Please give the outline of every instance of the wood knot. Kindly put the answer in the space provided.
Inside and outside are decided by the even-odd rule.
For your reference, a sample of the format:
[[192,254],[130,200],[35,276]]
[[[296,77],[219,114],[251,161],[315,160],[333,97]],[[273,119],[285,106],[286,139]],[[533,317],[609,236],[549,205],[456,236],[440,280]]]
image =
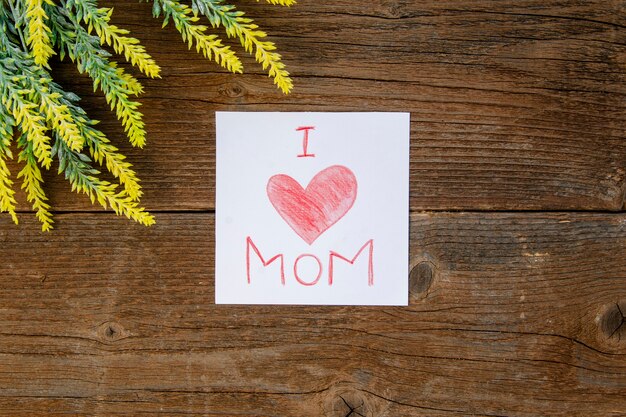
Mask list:
[[606,307],[600,319],[599,324],[601,332],[609,339],[614,339],[621,342],[622,337],[626,337],[626,315],[625,317],[626,309],[626,302],[622,301],[611,304]]
[[424,297],[433,282],[433,266],[430,262],[424,261],[414,266],[411,270],[409,276],[409,287],[410,295],[414,297]]
[[359,391],[348,391],[337,394],[331,402],[330,406],[326,411],[326,417],[368,417],[372,414],[363,396],[361,396]]
[[325,417],[373,417],[382,415],[388,406],[387,402],[371,394],[342,383],[341,386],[333,387],[325,394],[325,400],[323,405]]
[[236,98],[243,97],[246,93],[246,89],[238,83],[227,83],[220,86],[219,91],[220,94],[229,98]]
[[124,328],[120,324],[113,322],[105,322],[98,327],[97,333],[100,340],[105,343],[115,342],[122,339],[128,337],[128,334]]
[[384,10],[383,13],[384,17],[392,19],[400,19],[405,18],[410,16],[405,10],[405,6],[397,1],[393,0],[394,1],[387,1],[383,3]]

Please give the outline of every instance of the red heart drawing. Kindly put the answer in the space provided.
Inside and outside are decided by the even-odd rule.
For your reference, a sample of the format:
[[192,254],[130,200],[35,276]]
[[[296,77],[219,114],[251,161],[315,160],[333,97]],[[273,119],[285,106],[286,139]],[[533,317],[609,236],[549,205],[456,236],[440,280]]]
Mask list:
[[322,170],[314,176],[305,189],[295,180],[291,176],[284,174],[275,175],[270,178],[267,185],[267,194],[270,201],[279,214],[300,237],[310,245],[323,233],[336,223],[350,210],[354,203],[357,195],[357,181],[353,172],[345,166],[335,165]]

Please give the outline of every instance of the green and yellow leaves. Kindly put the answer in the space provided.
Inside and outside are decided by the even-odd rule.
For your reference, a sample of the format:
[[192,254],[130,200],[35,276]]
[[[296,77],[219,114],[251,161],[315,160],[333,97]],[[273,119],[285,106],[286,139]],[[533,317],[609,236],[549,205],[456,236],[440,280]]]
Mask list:
[[[291,6],[296,4],[296,1],[294,0],[267,0],[268,3],[275,5],[287,6]],[[259,0],[257,0],[258,3]]]
[[91,200],[92,204],[96,201],[105,208],[110,207],[119,215],[124,215],[128,218],[147,226],[153,225],[155,221],[153,216],[146,212],[143,208],[139,207],[138,202],[134,199],[124,190],[117,192],[118,185],[102,180],[98,178],[99,171],[95,169],[90,165],[91,160],[86,154],[72,152],[64,141],[57,141],[53,149],[59,160],[59,173],[65,173],[65,177],[70,183],[73,191],[87,194]]
[[133,146],[144,147],[146,138],[145,125],[142,119],[143,115],[138,111],[140,103],[129,98],[133,95],[138,95],[142,90],[141,84],[136,79],[119,68],[116,63],[109,60],[110,54],[101,47],[99,39],[90,35],[79,23],[76,16],[67,15],[58,10],[52,10],[52,29],[55,36],[55,45],[75,63],[80,73],[85,72],[92,78],[95,92],[99,87],[104,94],[106,101],[122,123],[130,141]]
[[43,190],[42,185],[43,181],[40,169],[36,161],[32,143],[22,135],[18,140],[18,145],[21,149],[18,160],[25,163],[23,169],[18,173],[17,178],[23,178],[22,189],[26,190],[27,201],[31,203],[38,219],[41,222],[43,231],[48,231],[52,229],[52,216],[50,212],[50,206],[47,202],[47,198]]
[[[119,67],[105,47],[109,47],[149,78],[159,78],[160,68],[137,39],[130,36],[129,31],[111,23],[112,9],[98,6],[97,0],[2,0],[0,4],[0,212],[7,212],[17,225],[14,183],[6,161],[13,158],[11,149],[18,149],[18,162],[23,165],[17,176],[45,232],[53,226],[51,208],[43,188],[42,169],[50,169],[55,159],[58,163],[58,173],[64,175],[75,192],[87,194],[93,204],[97,203],[144,225],[152,225],[155,219],[138,204],[142,194],[140,183],[130,163],[96,126],[98,121],[90,119],[78,103],[79,98],[54,83],[50,70],[49,59],[56,54],[62,59],[69,57],[81,73],[85,73],[92,79],[94,89],[102,92],[108,104],[122,124],[132,146],[143,147],[146,142],[146,131],[139,103],[132,98],[144,92],[139,80]],[[153,16],[163,19],[163,27],[171,21],[189,48],[195,47],[197,52],[234,73],[241,73],[244,67],[235,52],[209,29],[223,27],[228,38],[238,38],[246,52],[252,53],[280,90],[287,94],[292,88],[293,83],[274,45],[252,20],[223,0],[187,0],[187,4],[177,0],[153,0]],[[109,172],[117,181],[111,182],[100,179],[94,163]],[[265,0],[272,4],[290,7],[295,0]],[[206,17],[210,26],[202,24],[201,19]]]
[[11,115],[6,114],[4,106],[0,106],[0,119],[4,121],[0,126],[0,212],[8,212],[11,216],[12,220],[17,224],[18,220],[16,213],[16,207],[17,203],[14,197],[13,182],[11,179],[11,174],[6,163],[6,159],[12,159],[12,153],[10,147],[13,136],[13,131],[15,122]]
[[208,26],[197,24],[199,18],[192,13],[192,9],[186,5],[174,0],[154,0],[153,13],[155,17],[160,17],[162,13],[164,18],[163,27],[165,27],[171,18],[176,28],[181,34],[183,41],[187,42],[189,50],[195,44],[197,53],[202,53],[207,59],[212,59],[218,64],[235,73],[241,73],[243,68],[240,60],[230,48],[224,45],[217,35],[206,33]]
[[[235,5],[223,4],[223,0],[192,0],[192,8],[195,14],[201,14],[207,17],[213,28],[223,26],[228,37],[235,37],[239,39],[246,52],[254,54],[256,61],[262,65],[263,69],[268,71],[268,75],[274,79],[274,83],[287,95],[293,87],[293,83],[281,60],[281,55],[275,52],[276,48],[274,43],[263,39],[267,37],[266,33],[260,29],[250,18],[244,16],[243,12],[236,10]],[[287,6],[296,3],[293,1],[280,1],[276,0],[269,3]]]
[[121,55],[134,66],[135,66],[143,73],[152,78],[159,77],[160,72],[160,68],[136,38],[128,37],[129,31],[110,24],[110,20],[113,9],[104,7],[99,8],[95,0],[66,0],[65,5],[73,11],[78,22],[82,22],[87,26],[87,30],[90,35],[94,31],[100,39],[100,44],[105,44],[112,47],[116,53]]
[[51,5],[55,4],[50,0],[26,0],[26,11],[25,15],[27,19],[28,29],[27,43],[31,48],[32,55],[36,64],[47,67],[49,58],[54,54],[51,44],[50,35],[50,29],[46,23],[48,17],[43,7],[44,3]]

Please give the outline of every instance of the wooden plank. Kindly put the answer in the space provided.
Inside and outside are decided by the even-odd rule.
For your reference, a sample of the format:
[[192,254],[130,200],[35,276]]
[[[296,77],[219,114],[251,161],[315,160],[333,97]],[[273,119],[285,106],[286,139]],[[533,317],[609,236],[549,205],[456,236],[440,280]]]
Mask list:
[[[304,0],[288,10],[250,1],[243,6],[274,38],[295,78],[296,88],[292,96],[282,96],[249,57],[244,58],[247,75],[230,75],[186,49],[173,28],[159,29],[158,22],[150,17],[150,5],[118,0],[105,2],[115,7],[115,23],[131,29],[163,67],[163,79],[146,81],[142,100],[150,140],[146,150],[128,150],[121,129],[99,94],[93,94],[89,80],[78,76],[70,64],[54,64],[62,86],[80,93],[91,116],[103,121],[102,129],[121,146],[144,180],[146,206],[153,210],[210,210],[214,208],[214,111],[222,110],[271,111],[411,111],[411,207],[416,210],[476,209],[481,210],[621,210],[626,184],[626,129],[625,82],[626,32],[622,1],[497,1],[472,0],[404,2],[316,2]],[[71,196],[64,180],[52,173],[46,176],[51,201],[58,210],[93,210],[86,197]]]
[[619,416],[626,410],[626,263],[626,214],[544,213],[418,213],[411,215],[411,300],[409,308],[248,306],[217,306],[213,304],[213,215],[206,213],[160,213],[158,227],[144,228],[104,214],[70,214],[57,215],[57,231],[42,235],[35,221],[26,220],[18,233],[5,217],[0,220],[3,263],[0,284],[0,415],[87,415],[322,416],[537,416]]

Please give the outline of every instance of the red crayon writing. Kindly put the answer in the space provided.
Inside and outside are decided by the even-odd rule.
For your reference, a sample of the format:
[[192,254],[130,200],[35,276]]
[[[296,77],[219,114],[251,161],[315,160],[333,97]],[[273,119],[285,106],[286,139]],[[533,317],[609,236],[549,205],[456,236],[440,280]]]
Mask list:
[[[335,280],[335,275],[334,260],[340,260],[346,262],[353,266],[357,260],[365,252],[367,255],[366,259],[367,271],[367,282],[368,286],[374,286],[374,240],[369,238],[359,249],[353,257],[347,257],[342,255],[336,251],[330,250],[328,254],[328,269],[327,282],[329,286],[332,286]],[[312,286],[318,283],[323,273],[324,268],[322,262],[319,257],[313,254],[306,253],[298,256],[295,260],[293,266],[293,276],[298,283],[305,286]],[[274,262],[278,260],[280,281],[282,285],[286,285],[285,266],[285,258],[283,253],[277,254],[266,260],[250,236],[246,237],[246,272],[248,285],[252,283],[252,278],[251,267],[253,262],[251,255],[254,254],[258,260],[255,264],[267,267]],[[317,272],[314,277],[307,279],[303,278],[299,272],[299,262],[305,258],[312,258],[317,266]]]
[[302,143],[303,149],[303,153],[299,155],[296,156],[298,157],[315,157],[315,154],[310,154],[309,155],[308,150],[309,131],[312,130],[316,129],[315,128],[314,126],[302,126],[297,128],[296,127],[296,131],[304,131],[303,141]]

